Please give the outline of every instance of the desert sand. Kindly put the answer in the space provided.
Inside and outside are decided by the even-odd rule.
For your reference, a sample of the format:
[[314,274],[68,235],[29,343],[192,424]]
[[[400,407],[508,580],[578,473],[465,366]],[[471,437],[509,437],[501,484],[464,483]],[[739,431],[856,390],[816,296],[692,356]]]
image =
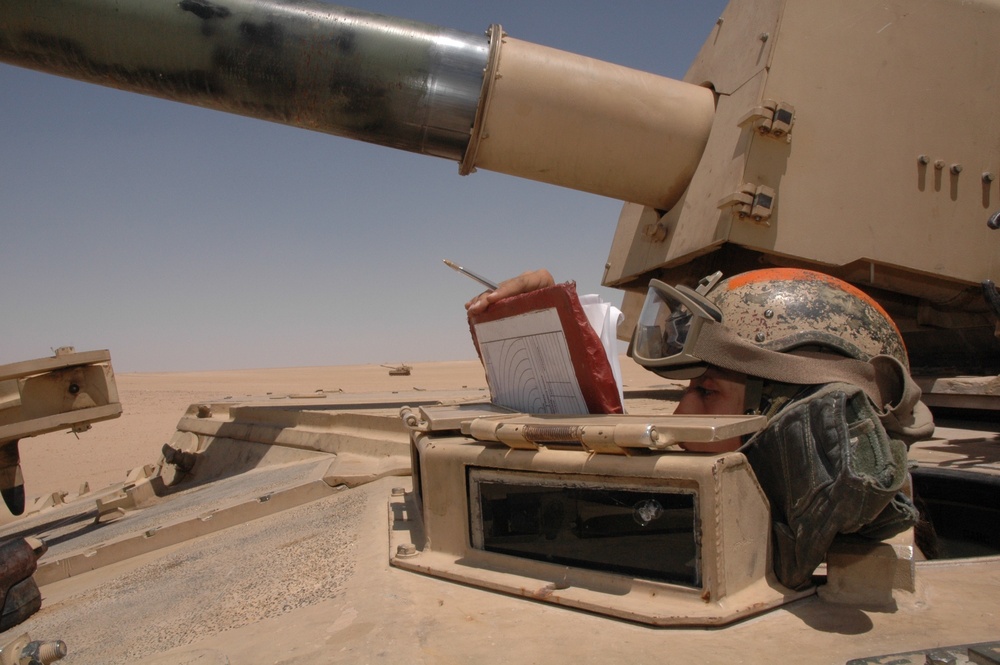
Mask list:
[[[21,440],[20,447],[26,494],[29,500],[56,492],[77,493],[84,482],[93,490],[124,481],[131,469],[158,462],[162,445],[170,440],[178,421],[190,404],[222,398],[260,397],[264,399],[293,394],[310,394],[318,391],[356,393],[472,388],[485,388],[487,383],[479,360],[411,364],[410,376],[390,376],[385,366],[370,365],[164,373],[127,373],[115,375],[123,412],[119,418],[94,424],[92,429],[77,436],[70,432],[58,432]],[[640,388],[663,384],[663,380],[635,365],[630,359],[622,357],[623,384],[628,388]]]

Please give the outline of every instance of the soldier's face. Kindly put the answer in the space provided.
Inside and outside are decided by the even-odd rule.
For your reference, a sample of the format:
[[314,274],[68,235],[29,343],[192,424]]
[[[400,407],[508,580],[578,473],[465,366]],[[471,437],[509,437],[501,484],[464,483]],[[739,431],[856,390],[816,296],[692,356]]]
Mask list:
[[[744,405],[746,381],[747,375],[714,367],[710,367],[703,375],[691,380],[674,413],[681,415],[737,415],[744,413]],[[730,439],[705,443],[681,443],[683,449],[695,452],[710,452],[715,453],[736,450],[742,442],[739,436]]]

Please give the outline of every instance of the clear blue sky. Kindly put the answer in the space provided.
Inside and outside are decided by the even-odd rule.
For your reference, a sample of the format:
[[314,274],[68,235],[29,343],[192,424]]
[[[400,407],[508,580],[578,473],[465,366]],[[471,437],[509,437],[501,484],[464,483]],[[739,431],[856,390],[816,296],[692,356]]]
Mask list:
[[[548,267],[559,280],[575,279],[581,292],[597,292],[618,303],[620,293],[598,287],[621,205],[618,201],[482,171],[460,178],[456,163],[103,88],[0,64],[0,316],[0,364],[50,355],[53,348],[71,344],[79,350],[109,348],[118,372],[199,370],[474,359],[462,304],[480,289],[441,263],[447,257],[497,280],[535,267]],[[358,0],[352,6],[471,32],[499,22],[513,37],[676,78],[682,77],[726,3],[721,0],[554,0],[405,2],[401,0]]]

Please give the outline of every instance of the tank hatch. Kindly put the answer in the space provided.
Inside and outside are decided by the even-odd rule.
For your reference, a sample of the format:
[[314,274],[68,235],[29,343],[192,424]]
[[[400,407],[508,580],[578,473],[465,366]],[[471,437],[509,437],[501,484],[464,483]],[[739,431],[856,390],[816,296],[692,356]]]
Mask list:
[[394,566],[493,590],[653,625],[668,626],[720,626],[814,593],[813,587],[794,592],[775,581],[769,560],[770,509],[745,457],[739,453],[703,456],[674,452],[673,440],[720,439],[755,431],[762,426],[760,417],[612,416],[547,417],[497,413],[494,406],[404,408],[403,417],[412,433],[413,491],[397,488],[390,500],[390,558]]

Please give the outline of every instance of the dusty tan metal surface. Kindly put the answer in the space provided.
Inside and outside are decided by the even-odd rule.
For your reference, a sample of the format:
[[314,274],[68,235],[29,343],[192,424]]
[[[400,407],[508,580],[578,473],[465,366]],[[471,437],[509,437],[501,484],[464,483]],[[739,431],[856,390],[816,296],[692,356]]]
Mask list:
[[[960,328],[990,325],[978,284],[984,279],[1000,280],[997,234],[986,222],[1000,207],[998,140],[1000,133],[992,96],[983,87],[993,76],[990,56],[998,47],[993,35],[1000,24],[1000,4],[995,2],[871,3],[855,1],[831,3],[818,0],[761,2],[733,1],[709,36],[685,80],[712,83],[720,94],[715,121],[702,161],[681,201],[662,217],[650,208],[624,205],[603,282],[638,289],[657,271],[673,271],[668,279],[694,278],[720,266],[730,275],[754,266],[762,253],[765,263],[818,267],[867,288],[884,289],[883,302],[914,297],[913,311],[892,311],[908,327]],[[754,217],[761,188],[774,194],[759,222]],[[782,132],[774,110],[783,104],[789,112]],[[623,308],[629,316],[636,306],[630,293]],[[620,334],[629,335],[632,316]]]
[[[56,431],[86,432],[93,423],[118,418],[122,412],[109,352],[105,350],[77,353],[73,347],[58,348],[53,357],[30,360],[0,366],[0,490],[3,500],[0,504],[0,523],[5,523],[24,513],[26,506],[24,480],[20,462],[20,440]],[[51,503],[58,503],[62,498],[52,494]]]
[[396,479],[385,479],[329,498],[121,564],[43,587],[44,608],[21,627],[38,637],[59,636],[67,642],[73,663],[141,663],[400,662],[608,662],[627,657],[631,663],[660,663],[665,659],[695,662],[758,662],[843,663],[851,658],[996,639],[995,590],[1000,583],[1000,569],[994,561],[918,566],[916,593],[898,594],[894,612],[825,603],[816,596],[719,630],[655,629],[439,580],[388,567],[386,504],[393,486],[407,484]]
[[567,445],[578,444],[582,450],[596,453],[625,454],[631,451],[664,450],[674,447],[679,450],[678,443],[715,441],[751,434],[763,428],[767,420],[760,416],[709,416],[703,415],[656,417],[645,415],[625,415],[555,416],[513,415],[477,417],[462,425],[462,431],[481,441],[501,442],[512,448],[537,450],[547,442]]
[[91,423],[118,417],[122,411],[108,351],[75,352],[72,348],[60,349],[54,357],[26,361],[0,366],[0,442],[13,440],[59,430],[87,429]]
[[[998,184],[984,181],[982,173],[997,173],[999,127],[992,96],[975,93],[994,74],[990,54],[1000,47],[994,37],[1000,25],[1000,3],[947,1],[924,5],[916,12],[910,2],[871,3],[863,2],[786,2],[763,98],[793,103],[796,119],[790,142],[755,136],[747,161],[745,181],[775,187],[777,200],[771,224],[735,223],[730,238],[734,243],[838,266],[862,260],[875,264],[872,286],[888,286],[879,273],[882,265],[902,267],[920,273],[931,271],[941,279],[977,284],[983,279],[1000,280],[996,238],[985,222],[1000,203]],[[893,287],[920,296],[919,285],[894,283]]]
[[704,88],[506,37],[501,40],[499,62],[492,81],[475,164],[483,168],[663,208],[670,208],[684,190],[699,161],[713,122],[714,109],[712,92]]
[[[774,188],[777,197],[770,225],[742,220],[722,235],[731,243],[838,267],[862,260],[875,264],[871,284],[921,295],[921,279],[907,286],[878,273],[883,265],[936,274],[939,278],[974,284],[985,278],[998,279],[995,240],[985,222],[1000,202],[996,183],[983,181],[982,173],[996,173],[996,138],[999,134],[989,95],[969,95],[993,75],[980,50],[995,47],[990,26],[1000,22],[1000,7],[993,3],[944,2],[922,5],[918,11],[904,1],[873,6],[868,3],[791,2],[783,5],[777,31],[758,30],[759,17],[732,4],[702,52],[690,75],[700,80],[728,80],[739,59],[719,58],[736,48],[721,37],[734,33],[763,52],[771,48],[771,62],[763,83],[748,98],[736,99],[738,87],[722,98],[705,159],[717,199],[739,184],[719,170],[711,144],[721,141],[743,164],[742,181]],[[687,238],[685,221],[692,216],[704,228],[715,216],[690,208],[666,224],[669,239],[662,250],[631,268],[619,267],[615,252],[606,280],[612,283],[709,246],[720,237],[705,235],[691,243]],[[768,99],[793,103],[796,121],[789,140],[758,136],[750,126],[735,129],[726,109],[731,104],[744,107],[740,115]],[[630,236],[631,229],[620,223],[619,235]],[[692,183],[691,197],[697,192],[697,177]],[[716,135],[728,126],[729,136]]]
[[[347,489],[331,476],[338,454],[362,454],[367,442],[351,433],[356,418],[399,409],[399,395],[382,400],[343,396],[348,417],[337,420],[337,408],[308,409],[309,399],[273,409],[268,405],[211,404],[211,416],[198,419],[198,403],[180,421],[196,420],[220,428],[242,413],[239,432],[272,439],[268,443],[180,431],[174,441],[200,451],[193,475],[213,479],[206,484],[179,484],[107,523],[94,524],[96,494],[76,496],[5,528],[6,534],[34,531],[49,535],[50,549],[41,562],[43,609],[0,639],[4,643],[21,630],[36,639],[64,639],[73,663],[460,662],[608,662],[627,656],[631,662],[662,662],[667,650],[671,659],[701,662],[760,662],[843,663],[852,658],[996,640],[995,594],[1000,585],[1000,566],[996,557],[944,562],[915,562],[912,592],[889,589],[889,602],[876,607],[843,601],[857,586],[857,577],[842,578],[840,598],[811,596],[714,630],[652,628],[530,599],[533,582],[509,594],[483,590],[390,567],[391,546],[407,531],[392,527],[387,511],[392,502],[413,493],[409,477],[382,477]],[[938,440],[925,446],[943,466],[979,466],[998,454],[995,435],[985,432],[971,448]],[[725,527],[731,545],[747,537],[748,522],[741,518]],[[629,408],[677,392],[668,386],[632,397]],[[866,568],[901,570],[898,558],[880,557]],[[732,590],[749,580],[738,567],[724,572]],[[722,499],[733,508],[745,510],[745,491]],[[589,603],[597,602],[610,588],[591,584]],[[598,455],[617,468],[638,458]],[[856,551],[842,556],[848,570],[858,562]],[[653,589],[648,583],[635,585],[639,596]],[[707,605],[695,592],[687,602]],[[255,414],[261,428],[251,427],[247,418]],[[458,505],[439,494],[442,507]]]
[[[512,450],[456,436],[419,434],[414,439],[419,454],[423,505],[421,512],[414,495],[393,497],[390,551],[395,566],[512,594],[654,625],[721,625],[812,593],[812,589],[797,593],[780,586],[769,573],[768,538],[751,535],[769,533],[769,514],[766,500],[743,455],[735,453],[716,457],[670,453],[639,458],[571,450]],[[572,491],[624,489],[639,497],[644,492],[664,492],[691,497],[697,544],[685,542],[682,535],[631,533],[630,549],[646,547],[661,551],[664,559],[681,556],[676,565],[677,572],[688,571],[685,583],[669,584],[608,572],[499,554],[484,547],[481,525],[485,519],[474,497],[480,476],[487,482],[511,482],[537,488],[576,488]],[[568,556],[583,543],[554,525],[548,549],[553,557]],[[573,521],[571,506],[562,523]],[[572,532],[586,530],[578,522]]]
[[[687,82],[710,86],[717,92],[716,115],[702,160],[679,203],[664,213],[627,203],[623,206],[603,279],[604,284],[620,285],[661,265],[671,265],[689,257],[710,251],[728,238],[733,215],[718,208],[719,200],[742,185],[746,159],[754,134],[739,126],[739,120],[747,110],[760,104],[766,79],[766,67],[774,42],[770,37],[776,34],[783,0],[769,0],[765,2],[731,2],[710,34],[685,78]],[[765,34],[770,35],[766,41],[759,38]]]
[[974,470],[978,473],[1000,475],[1000,432],[996,423],[973,423],[953,423],[946,426],[937,426],[934,439],[915,443],[909,450],[908,457],[921,465],[958,470]]
[[917,380],[923,394],[922,399],[930,407],[951,407],[963,409],[977,409],[985,411],[1000,411],[1000,376],[957,376],[956,377],[926,378]]
[[[715,120],[701,163],[702,167],[695,172],[690,184],[676,205],[664,213],[633,204],[625,204],[619,218],[603,279],[607,285],[621,285],[659,266],[677,263],[690,257],[708,252],[727,240],[733,220],[730,211],[719,211],[719,199],[738,188],[742,181],[746,156],[752,136],[736,123],[746,109],[757,104],[764,82],[764,73],[759,73],[730,96],[721,96],[717,99]],[[630,326],[622,326],[618,332],[622,334]]]

